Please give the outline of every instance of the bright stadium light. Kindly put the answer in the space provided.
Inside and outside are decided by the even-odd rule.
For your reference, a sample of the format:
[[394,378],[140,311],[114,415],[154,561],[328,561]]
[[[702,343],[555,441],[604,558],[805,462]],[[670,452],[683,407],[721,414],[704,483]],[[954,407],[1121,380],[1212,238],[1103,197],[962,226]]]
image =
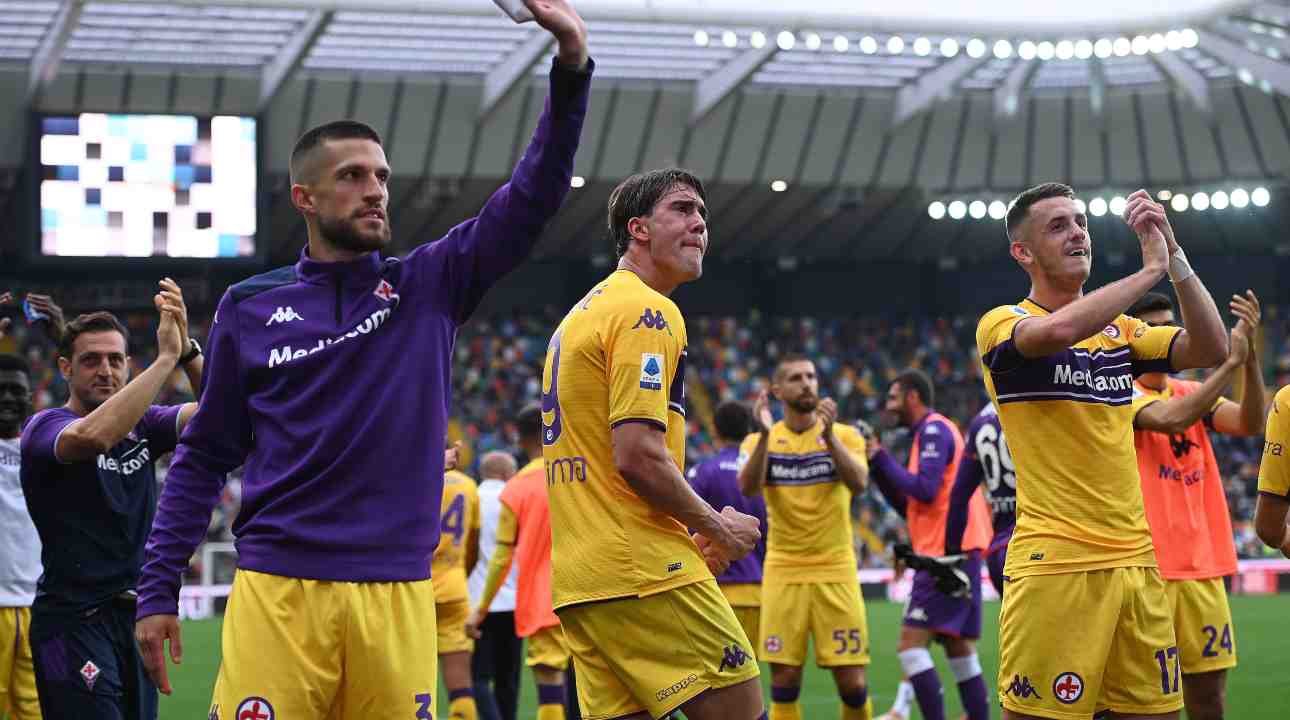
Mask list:
[[585,178],[581,176],[573,176],[570,182],[570,186],[575,189],[584,187],[586,183]]
[[887,42],[886,47],[889,54],[896,55],[902,53],[905,45],[903,38],[899,36],[891,36]]
[[1171,51],[1176,51],[1182,49],[1183,45],[1182,34],[1176,30],[1171,30],[1165,34],[1166,48]]
[[1036,54],[1036,47],[1034,43],[1028,40],[1021,42],[1018,47],[1018,54],[1021,59],[1029,61],[1035,58]]
[[1119,216],[1123,214],[1127,204],[1127,200],[1122,196],[1117,195],[1112,197],[1108,205],[1109,211],[1114,215]]
[[1053,43],[1046,41],[1042,41],[1037,46],[1037,57],[1041,60],[1047,61],[1052,59],[1055,54],[1055,49]]
[[1084,214],[1087,212],[1087,208],[1086,204],[1082,199],[1076,198],[1074,202],[1078,214]]
[[753,48],[760,49],[764,47],[766,43],[766,35],[760,31],[754,31],[750,37],[750,43]]
[[1180,34],[1183,48],[1195,48],[1199,43],[1199,37],[1197,32],[1193,29],[1189,28],[1184,28]]
[[1005,59],[1011,57],[1013,50],[1012,44],[1008,40],[1000,39],[994,44],[993,49],[994,56],[999,59]]
[[878,48],[878,43],[872,36],[864,36],[859,43],[859,47],[862,52],[866,54],[873,54],[877,52]]
[[973,58],[980,58],[984,56],[986,52],[986,45],[984,41],[978,38],[973,38],[967,43],[966,50],[968,55]]
[[1203,192],[1196,192],[1190,198],[1192,208],[1198,211],[1204,211],[1208,209],[1210,204],[1209,196]]
[[1093,48],[1094,55],[1100,59],[1105,59],[1110,57],[1113,53],[1113,44],[1111,40],[1107,38],[1100,38],[1094,43]]
[[916,55],[921,56],[928,56],[931,52],[931,41],[925,37],[918,37],[913,44],[913,48]]
[[953,38],[944,38],[940,44],[940,51],[943,56],[948,58],[956,56],[958,54],[960,47],[958,42]]
[[1061,40],[1056,44],[1055,53],[1057,58],[1061,60],[1069,60],[1075,55],[1074,42],[1067,40]]
[[928,205],[928,213],[931,218],[935,220],[939,220],[945,217],[947,209],[944,203],[940,201],[934,201]]
[[1107,202],[1101,197],[1094,197],[1088,204],[1088,212],[1094,216],[1100,217],[1106,214],[1107,210]]
[[1232,206],[1239,209],[1246,208],[1250,200],[1249,194],[1244,188],[1235,188],[1230,195],[1230,201]]
[[773,192],[777,192],[777,193],[786,191],[788,186],[784,180],[773,180],[770,186]]
[[722,42],[725,47],[729,48],[733,48],[737,46],[738,40],[736,33],[728,30],[722,33]]
[[969,213],[973,219],[983,219],[987,213],[987,206],[985,202],[980,200],[975,200],[970,203],[969,208]]
[[816,33],[812,32],[808,32],[805,36],[804,40],[806,48],[813,51],[818,50],[821,45],[821,37]]
[[1217,210],[1223,210],[1227,208],[1229,204],[1229,197],[1227,193],[1221,190],[1212,193],[1210,200],[1212,207]]
[[1120,57],[1128,56],[1132,51],[1132,43],[1127,37],[1119,37],[1113,43],[1113,52],[1115,56]]
[[1149,49],[1149,41],[1147,37],[1142,35],[1138,35],[1133,38],[1131,42],[1131,49],[1133,54],[1138,55],[1144,55],[1148,53]]
[[1158,54],[1164,52],[1167,48],[1167,42],[1165,36],[1159,33],[1155,33],[1149,37],[1149,49],[1151,53]]
[[693,36],[695,44],[699,46],[706,46],[709,44],[710,40],[709,34],[703,30],[696,30]]
[[849,39],[843,35],[836,35],[833,41],[834,50],[841,53],[846,52],[849,48]]
[[1074,49],[1075,58],[1082,60],[1086,60],[1093,56],[1094,48],[1093,43],[1087,39],[1081,39],[1075,42]]
[[1172,191],[1167,189],[1163,189],[1157,192],[1157,199],[1163,202],[1165,201],[1169,201],[1173,195]]
[[781,31],[777,36],[776,42],[778,47],[782,50],[787,51],[792,50],[796,43],[796,39],[793,33],[789,31]]
[[1174,195],[1171,200],[1170,205],[1175,212],[1185,212],[1189,207],[1190,203],[1187,195],[1181,192]]
[[1250,85],[1254,84],[1254,77],[1250,70],[1246,68],[1240,68],[1237,74],[1239,79],[1243,84]]
[[948,207],[948,213],[952,219],[959,220],[965,216],[967,211],[967,206],[963,201],[955,200],[950,203]]
[[1270,192],[1264,187],[1256,187],[1250,194],[1250,199],[1253,204],[1258,207],[1266,207],[1270,201]]
[[1007,206],[1002,201],[996,200],[990,203],[988,207],[988,213],[991,218],[995,220],[1001,220],[1006,216],[1007,210]]

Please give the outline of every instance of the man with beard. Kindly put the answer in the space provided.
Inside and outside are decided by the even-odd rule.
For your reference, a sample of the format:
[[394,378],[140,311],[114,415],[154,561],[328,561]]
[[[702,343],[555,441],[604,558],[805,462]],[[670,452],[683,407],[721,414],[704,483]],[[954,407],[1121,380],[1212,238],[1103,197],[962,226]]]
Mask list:
[[187,339],[186,314],[179,288],[167,279],[154,300],[161,314],[157,334],[158,358],[133,380],[129,380],[128,332],[116,317],[104,311],[81,315],[66,325],[58,351],[59,367],[71,394],[66,406],[44,410],[32,417],[22,434],[20,475],[27,506],[40,538],[43,569],[32,610],[30,638],[42,713],[47,718],[104,718],[108,720],[151,720],[157,717],[157,689],[146,677],[133,637],[136,583],[156,502],[155,459],[174,448],[196,405],[155,406],[152,402],[180,364],[196,388],[202,368],[199,350]]
[[[978,488],[971,498],[968,525],[960,545],[967,554],[960,568],[968,580],[962,593],[945,594],[930,568],[917,570],[903,619],[898,654],[904,676],[911,685],[924,720],[945,720],[942,686],[928,648],[934,639],[944,645],[967,717],[971,720],[989,720],[989,702],[974,642],[981,634],[981,552],[988,546],[990,535],[988,511]],[[899,425],[910,429],[913,439],[904,468],[877,442],[868,447],[871,477],[889,503],[906,517],[914,552],[923,557],[943,556],[950,491],[963,456],[963,438],[953,422],[933,409],[933,385],[927,374],[913,368],[902,373],[890,385],[884,410]]]
[[488,200],[478,215],[400,259],[380,257],[392,234],[386,214],[390,168],[376,132],[361,123],[340,120],[308,131],[297,143],[290,160],[292,202],[305,219],[309,240],[298,263],[242,281],[225,292],[212,325],[207,398],[175,457],[161,499],[140,587],[137,635],[151,676],[169,694],[162,646],[169,640],[172,660],[179,656],[178,591],[181,574],[203,534],[226,473],[244,463],[243,500],[235,525],[238,568],[223,626],[222,663],[214,688],[210,716],[369,717],[373,709],[406,708],[411,717],[432,717],[438,668],[431,558],[439,539],[453,339],[492,284],[524,260],[568,192],[593,69],[587,54],[586,27],[568,0],[525,0],[525,4],[558,45],[546,108],[512,178]]
[[763,575],[759,658],[771,664],[772,720],[801,720],[798,702],[808,639],[813,637],[817,666],[831,668],[841,700],[843,720],[868,720],[872,714],[866,677],[870,644],[864,605],[859,589],[850,510],[851,498],[866,488],[868,470],[865,458],[865,441],[856,428],[836,422],[837,409],[833,399],[820,399],[815,364],[805,356],[792,354],[780,359],[770,383],[770,393],[784,405],[784,419],[774,423],[766,391],[758,396],[753,413],[760,430],[746,438],[740,447],[738,481],[744,496],[766,495],[769,531]]

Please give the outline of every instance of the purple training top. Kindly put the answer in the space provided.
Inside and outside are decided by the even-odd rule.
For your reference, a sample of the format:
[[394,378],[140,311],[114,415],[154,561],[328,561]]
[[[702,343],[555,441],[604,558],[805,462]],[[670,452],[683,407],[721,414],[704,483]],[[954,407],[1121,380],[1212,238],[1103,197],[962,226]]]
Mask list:
[[993,404],[987,404],[973,419],[967,432],[964,455],[951,494],[947,520],[946,545],[948,554],[957,552],[967,521],[969,502],[973,493],[983,480],[986,484],[987,498],[992,511],[994,535],[987,553],[993,554],[1005,548],[1012,534],[1016,521],[1016,476],[1014,464],[1006,443],[996,409]]
[[419,246],[402,259],[384,259],[374,252],[348,263],[319,263],[304,253],[298,263],[232,285],[221,300],[211,329],[200,408],[186,428],[160,499],[139,588],[138,617],[176,612],[180,575],[204,533],[227,472],[244,463],[242,506],[234,525],[239,568],[288,577],[351,582],[413,581],[430,578],[431,556],[439,541],[444,448],[450,397],[450,372],[455,333],[495,282],[525,259],[567,193],[588,100],[592,63],[582,72],[554,64],[547,103],[528,148],[509,181],[494,193],[477,216],[453,228],[443,239]]
[[715,455],[691,468],[687,475],[687,479],[697,494],[718,511],[728,506],[759,519],[762,536],[753,551],[741,559],[731,563],[727,571],[717,578],[718,583],[725,584],[747,583],[760,584],[762,580],[762,569],[766,551],[767,521],[766,504],[763,496],[745,497],[739,489],[737,478],[738,447],[732,446],[721,450]]

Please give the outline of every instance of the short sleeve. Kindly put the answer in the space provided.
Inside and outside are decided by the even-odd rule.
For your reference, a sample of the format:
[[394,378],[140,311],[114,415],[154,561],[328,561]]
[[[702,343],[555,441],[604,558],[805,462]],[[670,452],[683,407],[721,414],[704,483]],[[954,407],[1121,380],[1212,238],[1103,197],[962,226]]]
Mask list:
[[1134,317],[1122,316],[1119,321],[1128,339],[1133,374],[1137,376],[1147,373],[1172,371],[1170,356],[1173,346],[1183,329],[1173,326],[1151,326]]
[[1162,400],[1158,393],[1148,391],[1139,386],[1135,383],[1133,389],[1131,405],[1132,415],[1135,419],[1137,414],[1148,406]]
[[20,444],[21,461],[24,465],[53,464],[62,462],[56,457],[56,445],[59,436],[65,428],[79,418],[73,413],[55,409],[39,413],[28,423],[22,434]]
[[749,460],[759,441],[759,437],[761,433],[753,433],[746,436],[740,445],[736,462],[737,472],[741,472]]
[[673,305],[666,308],[642,307],[637,317],[629,317],[623,312],[614,313],[608,335],[607,355],[610,381],[609,422],[611,427],[630,421],[645,421],[666,431],[672,382],[680,370],[683,326],[679,313]]
[[1266,424],[1264,449],[1259,474],[1258,491],[1285,498],[1290,498],[1290,459],[1287,455],[1287,446],[1290,442],[1290,393],[1283,387],[1276,395]]
[[148,408],[140,422],[149,441],[154,457],[174,450],[178,443],[178,417],[183,405],[173,405],[169,406],[152,406]]
[[834,431],[836,436],[847,450],[853,454],[859,465],[867,471],[868,467],[865,438],[856,429],[848,425],[834,425]]
[[1022,320],[1031,317],[1030,313],[1020,306],[1002,306],[993,309],[984,315],[978,323],[976,339],[979,354],[985,367],[993,373],[1006,373],[1019,367],[1026,361],[1015,345],[1013,337],[1016,325]]

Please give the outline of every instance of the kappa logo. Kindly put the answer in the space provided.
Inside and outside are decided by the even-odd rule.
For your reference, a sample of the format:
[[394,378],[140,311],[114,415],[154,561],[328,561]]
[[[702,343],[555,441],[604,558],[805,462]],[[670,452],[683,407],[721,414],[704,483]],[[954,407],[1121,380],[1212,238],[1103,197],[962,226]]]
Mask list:
[[752,657],[736,644],[732,644],[724,649],[723,656],[718,672],[725,672],[728,668],[732,670],[742,666]]
[[1184,433],[1170,435],[1169,441],[1170,447],[1176,459],[1180,459],[1189,454],[1192,449],[1199,447],[1199,445],[1188,438]]
[[782,643],[781,638],[777,635],[771,635],[766,638],[764,645],[767,651],[771,653],[779,653],[782,649]]
[[1020,699],[1042,699],[1031,683],[1028,677],[1024,676],[1014,675],[1010,685],[1004,694],[1010,694]]
[[374,295],[387,302],[397,302],[399,296],[394,290],[393,286],[387,281],[382,279],[374,291]]
[[1064,704],[1073,704],[1081,698],[1084,690],[1084,684],[1082,679],[1078,674],[1071,672],[1065,672],[1057,676],[1054,680],[1052,690],[1056,699]]
[[643,389],[660,390],[663,384],[664,366],[664,356],[656,353],[642,353],[641,360],[640,387]]
[[267,327],[275,323],[286,323],[305,319],[297,313],[291,306],[283,307],[279,306],[269,318],[265,325]]
[[1112,339],[1118,339],[1121,334],[1119,328],[1113,324],[1112,324],[1105,327],[1102,333]]
[[681,692],[698,680],[697,675],[692,674],[666,688],[660,690],[656,692],[656,700],[661,701],[671,696]]
[[679,571],[683,568],[683,564],[681,561],[678,561],[667,564],[667,572],[670,573]]
[[637,329],[643,326],[650,329],[661,330],[667,330],[669,335],[671,334],[670,327],[662,311],[653,311],[649,308],[645,308],[642,315],[631,329]]
[[1138,327],[1134,332],[1134,338],[1140,338],[1146,334],[1148,326],[1143,325]]
[[81,668],[79,672],[88,689],[92,691],[97,679],[101,673],[101,669],[91,661],[87,660]]
[[234,720],[275,720],[276,714],[271,704],[263,697],[248,697],[239,704],[234,715]]

